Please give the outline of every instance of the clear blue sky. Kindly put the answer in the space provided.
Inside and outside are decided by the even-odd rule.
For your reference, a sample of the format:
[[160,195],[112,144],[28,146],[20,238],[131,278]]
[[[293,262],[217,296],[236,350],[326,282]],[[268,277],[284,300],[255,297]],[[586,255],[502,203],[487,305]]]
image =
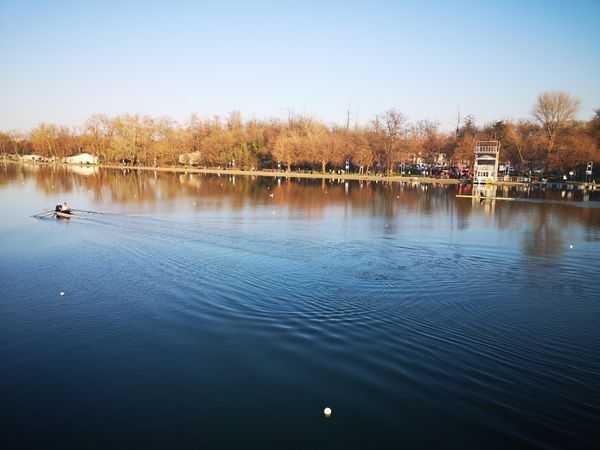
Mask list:
[[582,99],[581,119],[589,119],[600,105],[600,1],[454,1],[450,2],[350,1],[199,2],[165,1],[0,1],[0,130],[28,130],[42,121],[70,126],[80,125],[91,114],[139,113],[185,120],[193,111],[201,116],[222,115],[237,109],[246,117],[286,117],[288,109],[330,122],[344,123],[347,106],[362,124],[378,112],[397,107],[412,121],[427,118],[441,121],[444,128],[452,128],[459,106],[462,114],[474,114],[479,125],[497,119],[528,117],[537,94],[545,90],[562,89]]

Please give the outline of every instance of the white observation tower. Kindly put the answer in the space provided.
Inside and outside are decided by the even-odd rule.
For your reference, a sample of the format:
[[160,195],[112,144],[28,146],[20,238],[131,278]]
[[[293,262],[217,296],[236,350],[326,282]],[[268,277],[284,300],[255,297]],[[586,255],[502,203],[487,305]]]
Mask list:
[[476,141],[475,152],[474,175],[473,182],[478,184],[481,183],[496,183],[498,176],[499,157],[500,141]]

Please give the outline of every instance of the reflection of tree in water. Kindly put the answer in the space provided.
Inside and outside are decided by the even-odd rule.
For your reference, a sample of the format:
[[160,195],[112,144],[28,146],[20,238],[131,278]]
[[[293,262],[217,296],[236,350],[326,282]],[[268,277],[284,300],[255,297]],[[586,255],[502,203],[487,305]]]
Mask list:
[[562,234],[562,229],[566,224],[557,223],[555,220],[556,215],[548,213],[550,209],[542,205],[536,214],[529,215],[528,228],[523,234],[523,253],[530,256],[544,258],[555,257],[561,254],[564,250],[564,242]]
[[[455,193],[471,193],[470,186],[429,185],[418,183],[392,183],[369,181],[351,181],[328,179],[297,179],[280,176],[267,177],[222,175],[127,169],[101,169],[87,173],[74,171],[66,166],[48,166],[1,164],[1,186],[19,180],[35,179],[36,188],[47,194],[61,192],[88,191],[93,197],[93,202],[138,203],[172,202],[183,197],[190,197],[200,204],[215,209],[235,209],[277,206],[294,212],[295,216],[308,219],[321,217],[327,209],[336,213],[335,207],[340,207],[340,214],[349,215],[354,210],[369,214],[375,218],[393,219],[413,215],[446,221],[448,228],[468,229],[471,217],[482,216],[485,212],[479,200],[455,199]],[[551,255],[559,252],[563,245],[561,229],[575,223],[598,228],[600,224],[600,208],[567,207],[554,204],[532,204],[524,202],[498,202],[490,216],[500,229],[525,226],[524,249],[530,255]],[[597,240],[598,234],[591,233],[590,239]],[[549,192],[542,195],[551,196],[561,194]]]
[[15,166],[8,164],[0,164],[0,171],[1,174],[0,179],[0,186],[12,184],[16,180],[19,173],[15,169],[14,171]]
[[[109,177],[107,181],[109,185],[110,200],[114,203],[139,202],[151,202],[157,200],[160,195],[158,191],[160,187],[152,172],[145,173],[135,170],[126,169],[122,171],[120,176],[115,176]],[[171,173],[167,174],[173,176],[177,174]]]
[[[545,204],[532,208],[537,213],[529,215],[530,230],[524,238],[523,248],[525,253],[532,256],[545,257],[550,257],[562,254],[569,245],[565,240],[564,231],[574,223],[584,225],[586,232],[583,237],[591,242],[600,241],[600,208],[576,207],[553,204]],[[522,204],[521,209],[527,206]]]
[[[598,220],[598,216],[600,213],[595,209],[589,208],[582,212],[583,216],[587,218],[587,222],[591,225],[585,228],[584,233],[583,239],[588,242],[595,242],[600,241],[600,220]],[[594,215],[596,220],[592,219]]]
[[74,188],[79,185],[80,187],[80,179],[67,171],[66,167],[58,166],[27,166],[27,171],[32,170],[35,172],[36,187],[48,195],[58,191],[65,192],[72,192]]

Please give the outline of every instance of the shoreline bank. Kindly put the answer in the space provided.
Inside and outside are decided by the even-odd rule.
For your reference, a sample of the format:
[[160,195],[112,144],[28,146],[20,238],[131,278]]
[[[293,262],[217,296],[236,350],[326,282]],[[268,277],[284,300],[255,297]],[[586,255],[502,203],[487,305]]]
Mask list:
[[[172,173],[186,173],[226,175],[255,176],[281,178],[316,179],[327,179],[357,181],[366,181],[406,183],[415,183],[449,185],[472,184],[472,180],[442,179],[427,177],[394,175],[388,176],[350,174],[312,173],[257,170],[253,171],[233,169],[206,169],[194,167],[178,166],[161,166],[157,167],[143,166],[127,166],[111,164],[83,164],[17,161],[6,159],[0,159],[0,163],[6,163],[26,166],[35,166],[39,165],[50,166],[70,167],[74,168],[81,167],[93,167],[102,169],[154,171]],[[512,181],[497,181],[491,185],[500,186],[528,186],[528,183]],[[580,182],[567,182],[566,185],[571,185],[578,188],[585,188],[586,183]],[[534,186],[540,183],[533,183]]]
[[8,160],[0,160],[0,162],[21,165],[35,166],[38,165],[68,167],[95,167],[104,169],[158,171],[176,173],[191,173],[206,174],[229,175],[294,178],[317,179],[336,179],[360,181],[410,182],[418,182],[430,184],[459,185],[462,181],[455,179],[438,179],[427,177],[399,176],[380,176],[374,175],[315,173],[287,172],[283,171],[276,172],[266,171],[253,171],[232,169],[228,170],[220,169],[206,169],[182,166],[168,167],[129,166],[106,164],[80,164],[58,163],[28,162]]

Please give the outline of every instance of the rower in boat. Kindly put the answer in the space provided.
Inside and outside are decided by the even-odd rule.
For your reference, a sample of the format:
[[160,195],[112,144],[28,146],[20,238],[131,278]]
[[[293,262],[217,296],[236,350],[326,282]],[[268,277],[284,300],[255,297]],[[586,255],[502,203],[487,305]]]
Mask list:
[[55,210],[56,213],[68,214],[70,215],[71,214],[71,210],[67,202],[66,201],[61,204],[56,205]]

